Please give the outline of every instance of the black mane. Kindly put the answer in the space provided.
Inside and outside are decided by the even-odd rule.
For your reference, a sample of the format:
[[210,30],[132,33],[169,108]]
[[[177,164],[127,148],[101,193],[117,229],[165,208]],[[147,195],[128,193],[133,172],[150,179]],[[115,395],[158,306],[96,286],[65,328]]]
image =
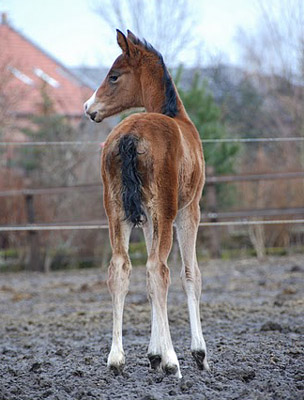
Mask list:
[[177,97],[175,88],[168,70],[164,62],[163,57],[160,52],[159,52],[149,43],[145,39],[141,40],[137,38],[132,40],[135,45],[139,45],[143,47],[148,51],[154,53],[159,59],[159,61],[162,66],[164,73],[163,77],[163,81],[165,86],[165,101],[162,108],[162,112],[163,114],[173,118],[178,114],[177,101]]

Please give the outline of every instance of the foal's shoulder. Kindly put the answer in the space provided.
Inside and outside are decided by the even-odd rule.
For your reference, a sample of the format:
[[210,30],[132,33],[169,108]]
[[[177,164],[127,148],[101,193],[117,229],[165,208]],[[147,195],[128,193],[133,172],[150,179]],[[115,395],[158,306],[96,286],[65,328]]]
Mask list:
[[177,128],[177,122],[172,118],[160,113],[145,112],[143,113],[136,113],[129,116],[122,121],[116,128],[127,127],[140,126],[149,129],[150,126],[169,126],[173,128]]
[[143,137],[147,138],[152,135],[155,137],[160,135],[171,136],[180,136],[180,131],[178,125],[175,120],[169,117],[159,113],[137,113],[129,116],[122,121],[115,127],[113,129],[108,137],[106,142],[110,142],[115,141],[123,135],[126,134],[133,134],[139,137]]

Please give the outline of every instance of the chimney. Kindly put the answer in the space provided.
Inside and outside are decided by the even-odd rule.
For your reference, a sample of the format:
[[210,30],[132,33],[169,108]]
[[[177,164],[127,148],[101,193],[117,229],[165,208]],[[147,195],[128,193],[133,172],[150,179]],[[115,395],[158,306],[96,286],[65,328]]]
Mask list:
[[2,12],[1,17],[1,24],[4,25],[8,25],[8,19],[7,14],[6,12]]

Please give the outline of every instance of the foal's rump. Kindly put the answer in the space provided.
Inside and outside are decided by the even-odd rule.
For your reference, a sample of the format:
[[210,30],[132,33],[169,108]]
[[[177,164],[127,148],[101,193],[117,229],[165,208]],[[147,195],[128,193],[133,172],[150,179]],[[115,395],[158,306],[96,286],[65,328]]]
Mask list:
[[[119,201],[125,218],[134,226],[143,224],[147,220],[146,212],[153,208],[158,210],[168,218],[174,219],[177,211],[178,201],[178,178],[179,164],[181,159],[180,136],[176,123],[167,117],[157,114],[158,118],[150,119],[148,114],[136,114],[126,119],[113,130],[106,142],[102,157],[102,175],[105,186],[109,187],[112,199],[116,205]],[[106,209],[110,206],[105,204]]]

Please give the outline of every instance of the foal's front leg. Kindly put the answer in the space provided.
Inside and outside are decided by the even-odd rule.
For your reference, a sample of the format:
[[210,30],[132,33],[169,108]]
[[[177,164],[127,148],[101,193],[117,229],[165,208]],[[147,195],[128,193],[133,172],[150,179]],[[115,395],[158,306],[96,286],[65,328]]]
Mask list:
[[114,222],[109,220],[110,226],[110,232],[112,248],[113,253],[109,268],[108,287],[112,297],[113,313],[113,331],[111,351],[108,357],[108,367],[119,372],[125,363],[125,359],[122,341],[122,330],[123,312],[125,297],[128,291],[129,283],[129,276],[131,272],[131,263],[127,252],[128,250],[129,238],[131,230],[130,226],[125,222],[120,222],[116,221],[115,226],[115,236],[112,235]]

